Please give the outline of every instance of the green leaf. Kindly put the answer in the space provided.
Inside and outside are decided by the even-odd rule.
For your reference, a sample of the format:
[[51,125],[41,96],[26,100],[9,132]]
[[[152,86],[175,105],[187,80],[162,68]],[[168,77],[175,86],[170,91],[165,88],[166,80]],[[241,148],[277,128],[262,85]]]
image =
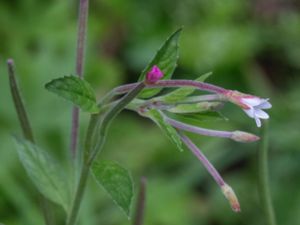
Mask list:
[[206,112],[194,114],[176,114],[170,113],[167,115],[174,119],[182,122],[196,126],[200,126],[201,127],[206,124],[207,126],[207,123],[218,122],[218,123],[228,121],[228,118],[227,118],[219,112],[215,112]]
[[168,109],[169,112],[176,113],[187,114],[194,113],[198,113],[208,111],[214,111],[224,105],[224,103],[220,102],[197,102],[199,103],[184,104],[180,104],[172,108]]
[[[173,103],[182,100],[189,95],[193,93],[196,89],[197,88],[184,87],[180,87],[182,88],[178,88],[170,93],[160,97],[158,98],[165,102],[169,103]],[[194,81],[204,82],[208,77],[212,75],[212,72],[210,72],[202,75]]]
[[19,158],[25,169],[28,175],[32,181],[43,195],[52,201],[62,206],[66,212],[68,212],[70,201],[70,196],[69,187],[66,176],[63,169],[47,152],[30,142],[24,139],[16,138],[15,139],[17,146],[17,150]]
[[122,167],[118,163],[111,161],[102,161],[100,162],[94,162],[92,169],[93,174],[98,184],[102,186],[107,192],[113,200],[126,214],[129,218],[130,211],[130,207],[133,195],[133,182],[131,177],[128,171]]
[[174,128],[169,124],[165,122],[164,117],[161,112],[155,109],[151,109],[145,114],[154,121],[164,132],[169,138],[177,147],[180,151],[183,151],[182,144],[182,142],[175,128]]
[[[171,35],[161,47],[157,52],[156,54],[152,60],[146,67],[142,72],[139,78],[139,82],[145,80],[146,76],[146,75],[149,71],[155,65],[159,67],[162,72],[163,72],[164,76],[162,79],[170,79],[177,65],[177,61],[179,57],[179,48],[178,43],[180,34],[182,30],[182,28],[180,28]],[[160,92],[161,89],[155,88],[157,89],[146,89],[142,91],[142,93],[138,96],[141,98],[148,98],[153,96]]]
[[66,76],[61,78],[55,79],[51,81],[45,85],[45,88],[50,91],[67,100],[71,101],[71,102],[79,107],[86,112],[95,113],[99,112],[99,107],[97,106],[95,94],[92,88],[89,83],[82,79],[76,76]]

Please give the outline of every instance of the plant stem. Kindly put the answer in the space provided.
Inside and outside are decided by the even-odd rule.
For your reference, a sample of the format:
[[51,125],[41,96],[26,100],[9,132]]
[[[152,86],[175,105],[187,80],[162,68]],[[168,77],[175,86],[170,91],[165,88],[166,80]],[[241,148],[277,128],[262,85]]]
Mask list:
[[211,95],[206,95],[194,96],[186,97],[182,102],[180,101],[177,103],[180,104],[185,103],[183,104],[196,103],[206,101],[227,101],[224,97],[223,95],[215,94],[209,94]]
[[[76,74],[81,78],[83,78],[83,67],[84,63],[85,45],[86,34],[87,28],[88,12],[89,4],[89,0],[80,0],[79,7],[78,29],[77,51],[76,62]],[[79,108],[77,107],[73,107],[72,116],[71,140],[70,148],[70,152],[73,159],[75,159],[76,155],[77,146],[78,140],[79,118]]]
[[[31,142],[34,143],[34,136],[31,127],[24,104],[21,97],[20,90],[17,83],[14,66],[14,62],[12,59],[8,59],[7,62],[9,79],[10,89],[14,104],[22,131],[24,137]],[[51,209],[49,201],[45,198],[39,193],[38,192],[43,215],[44,217],[45,223],[46,225],[50,225],[54,224],[53,215],[53,213]]]
[[258,151],[258,170],[259,186],[259,190],[260,198],[265,216],[266,224],[269,225],[276,225],[276,221],[273,207],[272,202],[270,188],[269,180],[268,163],[268,123],[265,123],[265,126],[263,127],[262,136],[261,134],[262,139]]
[[141,82],[133,89],[129,92],[110,109],[105,115],[102,121],[101,125],[99,129],[99,134],[97,134],[101,139],[98,143],[94,148],[88,161],[88,163],[92,163],[96,156],[99,151],[99,148],[103,145],[106,135],[106,133],[111,121],[132,101],[145,87],[145,83]]
[[231,138],[233,134],[233,132],[229,131],[223,131],[207,129],[194,126],[177,121],[166,116],[165,117],[166,122],[175,127],[178,129],[183,130],[190,132],[195,133],[202,135],[209,136],[225,138]]
[[[224,88],[207,83],[203,82],[188,80],[160,80],[153,84],[148,84],[147,83],[146,88],[155,88],[160,87],[158,88],[165,87],[192,87],[200,90],[223,95],[224,94],[229,90],[224,89]],[[109,95],[115,95],[125,93],[131,90],[136,87],[139,83],[130,83],[132,84],[128,84],[117,87],[113,89],[111,94]]]
[[69,225],[74,225],[76,221],[78,212],[80,207],[83,196],[85,190],[88,177],[89,173],[90,166],[85,164],[84,164],[82,168],[79,181],[75,195],[74,201],[73,202],[71,211],[70,215],[66,224]]
[[203,128],[198,127],[181,122],[178,121],[170,118],[165,115],[164,114],[165,120],[165,121],[177,129],[186,131],[199,134],[201,135],[208,136],[224,138],[228,138],[238,142],[242,142],[245,143],[250,142],[254,142],[260,139],[259,137],[250,133],[245,132],[236,130],[237,131],[225,131],[215,130]]
[[79,10],[78,29],[77,51],[76,64],[76,71],[77,75],[81,78],[83,78],[84,55],[85,53],[85,45],[87,29],[88,14],[89,8],[89,0],[80,0]]
[[140,183],[140,189],[137,201],[135,216],[134,220],[133,221],[133,225],[142,225],[144,220],[145,209],[146,195],[146,178],[142,177]]
[[[145,86],[146,85],[142,82],[129,92],[111,108],[109,110],[106,114],[101,114],[104,112],[101,112],[95,115],[91,115],[90,121],[88,127],[85,144],[85,152],[84,163],[82,168],[80,178],[77,187],[71,210],[66,225],[75,225],[77,217],[80,207],[83,196],[86,186],[90,168],[99,151],[101,150],[104,144],[107,130],[110,123],[127,105],[131,101],[140,93]],[[95,142],[94,138],[97,138]],[[100,124],[98,127],[98,122]]]
[[188,137],[181,133],[179,133],[181,139],[185,144],[197,158],[201,161],[204,166],[214,179],[219,186],[221,187],[225,185],[225,183],[223,179],[219,173],[202,152]]
[[185,144],[197,158],[201,161],[204,166],[214,179],[221,189],[224,195],[228,200],[234,212],[240,212],[240,205],[238,200],[232,188],[227,184],[225,182],[219,173],[202,152],[188,137],[183,134],[179,132],[178,132],[180,136],[181,139]]
[[84,154],[84,162],[82,167],[78,184],[76,191],[74,200],[72,204],[71,212],[69,216],[66,224],[68,225],[72,225],[76,223],[77,216],[83,196],[85,190],[91,164],[87,163],[88,156],[93,146],[93,139],[95,135],[94,132],[97,126],[98,121],[100,116],[101,116],[101,113],[97,114],[93,114],[91,115],[87,131],[84,149],[85,149]]
[[[153,85],[153,87],[192,87],[196,88],[200,90],[206,91],[214,93],[221,94],[225,93],[227,90],[221,87],[207,83],[203,82],[188,80],[161,80],[154,84]],[[152,85],[149,85],[150,88]]]

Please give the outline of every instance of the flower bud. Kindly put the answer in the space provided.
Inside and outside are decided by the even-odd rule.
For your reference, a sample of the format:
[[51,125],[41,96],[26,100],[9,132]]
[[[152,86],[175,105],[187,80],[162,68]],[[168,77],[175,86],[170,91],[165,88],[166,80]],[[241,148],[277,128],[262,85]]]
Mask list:
[[230,204],[233,211],[235,212],[239,212],[241,211],[240,206],[240,205],[236,196],[233,190],[230,186],[225,183],[225,184],[221,186],[222,191],[225,196],[228,200]]
[[158,66],[154,65],[151,70],[147,73],[146,78],[146,82],[150,84],[152,84],[156,82],[162,78],[163,77],[163,73],[159,68]]
[[241,131],[234,131],[231,137],[231,139],[236,141],[239,142],[243,142],[245,143],[250,142],[254,142],[259,140],[261,138],[253,134]]

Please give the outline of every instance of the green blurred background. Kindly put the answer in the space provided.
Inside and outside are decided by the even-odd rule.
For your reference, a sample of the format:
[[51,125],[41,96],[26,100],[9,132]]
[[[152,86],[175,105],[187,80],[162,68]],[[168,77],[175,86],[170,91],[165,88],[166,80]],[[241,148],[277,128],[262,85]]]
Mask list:
[[[229,88],[270,98],[273,107],[270,111],[270,152],[269,159],[271,190],[278,224],[294,225],[300,222],[300,150],[299,126],[300,121],[300,2],[296,0],[151,0],[90,0],[90,11],[85,73],[87,80],[92,83],[99,97],[115,86],[137,80],[140,72],[169,34],[179,27],[184,26],[180,44],[181,57],[174,78],[186,78],[193,79],[205,72],[213,71],[214,75],[207,81]],[[43,87],[46,82],[57,77],[74,73],[75,66],[77,1],[67,0],[0,0],[0,222],[7,225],[32,224],[42,224],[36,191],[19,162],[10,134],[21,134],[10,95],[5,62],[9,56],[15,59],[19,80],[38,143],[64,161],[69,157],[68,151],[71,115],[71,105],[47,92]],[[131,171],[137,184],[141,176],[146,176],[148,181],[145,225],[214,225],[239,224],[256,225],[265,224],[257,189],[257,144],[243,144],[221,139],[192,136],[198,145],[235,190],[241,202],[242,214],[233,213],[218,187],[199,162],[187,151],[180,153],[152,123],[131,112],[125,112],[115,120],[110,130],[109,138],[100,157],[117,160]],[[82,206],[80,224],[126,225],[131,224],[105,193],[90,178],[89,189]],[[260,134],[253,121],[234,105],[227,105],[223,113],[230,121],[204,121],[202,126],[220,129],[238,129]],[[83,138],[88,116],[82,112],[81,118]],[[63,218],[58,211],[56,217]]]

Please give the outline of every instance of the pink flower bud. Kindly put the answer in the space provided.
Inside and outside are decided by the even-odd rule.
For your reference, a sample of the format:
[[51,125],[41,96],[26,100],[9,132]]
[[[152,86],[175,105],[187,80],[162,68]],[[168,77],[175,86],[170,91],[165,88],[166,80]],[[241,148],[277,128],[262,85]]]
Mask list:
[[158,66],[154,65],[151,70],[147,73],[146,78],[146,82],[150,84],[152,84],[156,82],[162,78],[163,77],[163,73],[159,68]]
[[239,202],[233,190],[230,186],[225,183],[221,188],[223,193],[228,200],[231,206],[233,211],[235,212],[239,212],[241,211]]

